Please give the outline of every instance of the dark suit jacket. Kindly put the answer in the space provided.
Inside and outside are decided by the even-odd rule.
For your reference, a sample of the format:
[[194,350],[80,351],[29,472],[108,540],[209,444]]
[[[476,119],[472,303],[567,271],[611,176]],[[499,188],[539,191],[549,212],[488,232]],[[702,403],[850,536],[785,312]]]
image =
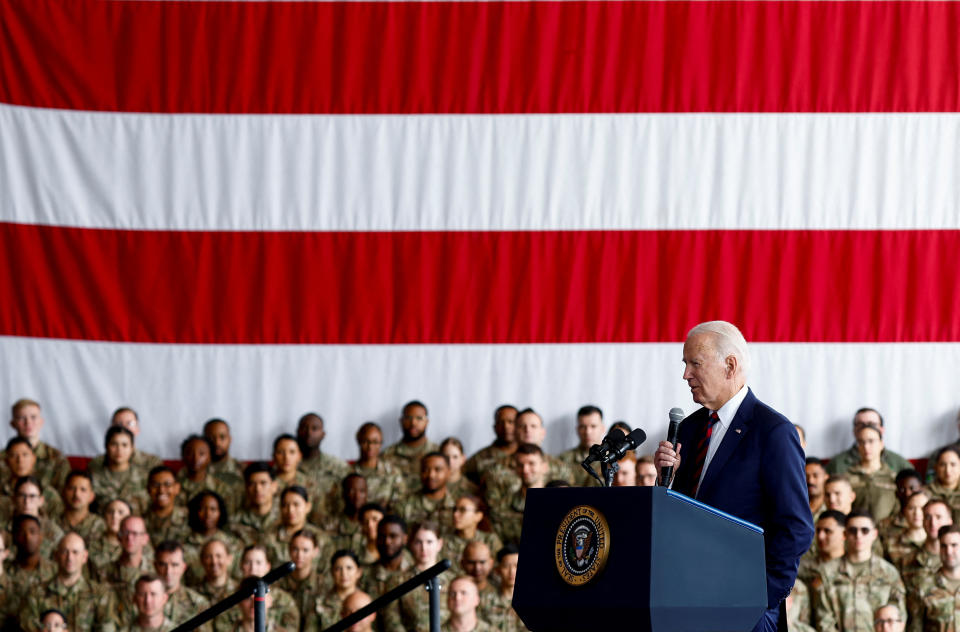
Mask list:
[[[814,533],[805,478],[805,457],[794,426],[782,415],[763,403],[749,390],[707,470],[696,499],[764,528],[766,563],[768,608],[774,608],[788,595],[796,578],[799,559],[810,547]],[[692,496],[696,485],[694,468],[695,452],[698,441],[704,435],[709,412],[706,408],[701,408],[681,422],[678,439],[681,444],[681,464],[676,473],[673,490]]]

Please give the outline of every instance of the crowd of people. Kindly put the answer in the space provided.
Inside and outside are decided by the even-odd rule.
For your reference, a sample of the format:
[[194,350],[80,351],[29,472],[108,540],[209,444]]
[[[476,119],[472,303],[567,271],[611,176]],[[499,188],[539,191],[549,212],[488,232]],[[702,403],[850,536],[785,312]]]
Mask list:
[[[13,404],[11,425],[17,434],[7,442],[0,468],[0,522],[7,527],[0,541],[0,617],[6,630],[168,630],[234,592],[244,577],[264,575],[272,566],[292,559],[297,569],[271,590],[267,602],[268,631],[321,630],[446,557],[454,565],[440,577],[444,630],[525,630],[511,604],[519,556],[518,546],[527,489],[547,486],[600,484],[579,465],[608,432],[601,409],[586,405],[577,412],[577,446],[556,456],[543,452],[546,429],[537,412],[504,404],[493,413],[494,442],[469,457],[455,436],[434,444],[428,437],[428,406],[415,400],[402,407],[402,440],[384,448],[382,428],[370,421],[357,429],[358,459],[349,463],[321,451],[325,421],[313,412],[300,418],[293,433],[275,437],[272,462],[239,463],[230,453],[231,429],[226,420],[212,419],[183,441],[177,470],[135,446],[140,422],[133,408],[116,409],[105,431],[104,453],[88,460],[85,469],[72,469],[63,454],[40,439],[43,419],[40,403],[24,399]],[[960,447],[946,446],[931,459],[930,473],[917,473],[908,461],[883,447],[883,418],[874,409],[861,409],[854,418],[855,446],[825,461],[808,456],[805,470],[817,538],[802,562],[788,609],[791,628],[846,631],[878,629],[952,630],[960,586],[960,519],[960,453]],[[427,592],[416,589],[351,629],[398,631],[428,630],[429,613]],[[652,458],[626,454],[613,485],[655,485],[658,476]],[[253,602],[247,602],[206,624],[206,631],[253,630]]]

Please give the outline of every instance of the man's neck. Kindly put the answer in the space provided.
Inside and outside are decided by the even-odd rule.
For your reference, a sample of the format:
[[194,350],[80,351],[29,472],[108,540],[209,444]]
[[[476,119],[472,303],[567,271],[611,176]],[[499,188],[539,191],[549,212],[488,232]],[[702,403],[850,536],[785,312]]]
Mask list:
[[945,566],[942,566],[940,571],[943,576],[952,581],[956,581],[960,580],[960,566],[958,566],[948,570]]
[[810,498],[809,502],[809,506],[812,513],[815,513],[823,505],[825,497],[823,494],[819,496]]
[[452,614],[449,620],[450,628],[456,632],[469,632],[475,629],[477,625],[477,616],[475,610],[462,614]]
[[415,439],[402,438],[402,444],[412,447],[419,447],[423,446],[426,442],[426,434],[419,436],[419,438]]
[[71,587],[75,585],[82,577],[82,573],[78,572],[66,576],[62,575],[58,575],[58,578],[61,584],[67,587]]
[[924,545],[924,550],[929,553],[933,555],[939,555],[939,539],[932,539],[928,537]]
[[121,555],[118,561],[120,566],[133,567],[139,567],[142,562],[142,557],[143,553],[141,548],[141,551],[129,552],[124,551]]
[[511,601],[512,601],[514,590],[514,585],[502,584],[499,592],[501,596],[506,598]]
[[33,437],[24,437],[29,443],[32,449],[36,450],[40,443],[39,436]]
[[861,563],[869,561],[873,552],[868,548],[867,550],[862,552],[852,551],[847,554],[846,558],[849,562],[854,563]]
[[75,526],[87,518],[89,514],[89,506],[85,506],[80,508],[70,508],[65,511],[64,516],[67,523],[71,526]]
[[445,498],[447,489],[445,485],[440,487],[436,490],[428,491],[424,488],[423,495],[428,499],[436,501],[437,500],[441,500]]
[[150,513],[154,516],[160,518],[164,518],[168,517],[173,513],[175,505],[172,503],[166,507],[157,507],[153,504],[150,509]]
[[39,565],[41,561],[41,556],[39,552],[33,554],[29,554],[22,557],[18,557],[15,561],[16,566],[23,570],[31,571],[36,569]]
[[306,460],[318,457],[321,453],[319,443],[317,446],[310,448],[303,449],[301,445],[301,449],[303,453],[303,460]]
[[255,514],[259,516],[265,516],[271,512],[273,504],[272,499],[270,501],[262,504],[252,506],[252,509]]
[[493,443],[492,446],[497,449],[508,454],[512,454],[516,449],[518,445],[516,441],[509,442],[504,439],[497,438]]
[[224,453],[219,455],[213,453],[211,456],[211,461],[214,463],[220,463],[228,460],[228,453]]
[[154,629],[160,627],[163,622],[163,613],[162,610],[157,614],[151,615],[149,616],[141,614],[138,618],[138,625],[143,628],[148,629]]
[[201,482],[205,480],[207,476],[207,470],[208,469],[204,468],[193,471],[188,471],[186,474],[187,479],[193,482]]
[[402,554],[399,554],[392,559],[384,563],[383,562],[383,567],[389,571],[397,571],[401,569],[403,560],[402,558]]
[[827,561],[839,558],[844,555],[844,548],[839,549],[834,551],[826,550],[821,550],[819,557],[820,561]]

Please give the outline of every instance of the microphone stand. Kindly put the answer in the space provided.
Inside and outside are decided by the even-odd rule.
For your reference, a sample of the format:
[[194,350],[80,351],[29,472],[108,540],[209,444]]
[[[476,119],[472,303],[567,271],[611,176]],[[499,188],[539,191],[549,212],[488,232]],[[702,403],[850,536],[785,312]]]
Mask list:
[[619,469],[619,463],[617,460],[610,463],[603,461],[601,464],[601,470],[604,477],[605,487],[612,487],[614,478]]

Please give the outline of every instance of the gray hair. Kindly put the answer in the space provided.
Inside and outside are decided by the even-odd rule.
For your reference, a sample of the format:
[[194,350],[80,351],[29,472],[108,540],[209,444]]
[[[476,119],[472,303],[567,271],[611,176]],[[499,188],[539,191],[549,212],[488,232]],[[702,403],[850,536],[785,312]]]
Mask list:
[[732,355],[737,358],[741,373],[745,377],[749,374],[750,358],[746,340],[738,328],[729,322],[716,320],[701,323],[692,328],[688,333],[688,338],[695,335],[705,334],[711,336],[716,347],[718,360],[723,363],[726,357]]

